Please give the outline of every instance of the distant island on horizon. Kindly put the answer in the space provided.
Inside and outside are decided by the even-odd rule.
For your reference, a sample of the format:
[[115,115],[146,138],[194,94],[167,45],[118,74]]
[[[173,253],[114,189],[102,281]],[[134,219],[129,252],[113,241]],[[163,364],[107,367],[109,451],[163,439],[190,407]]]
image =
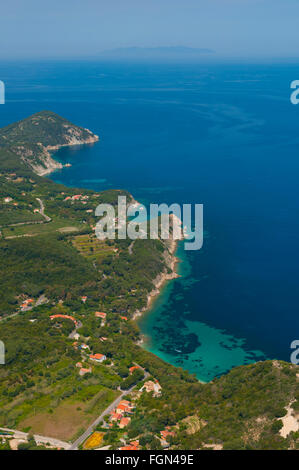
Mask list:
[[116,48],[102,51],[99,55],[99,57],[118,59],[124,58],[149,59],[161,59],[165,60],[170,59],[194,59],[202,57],[204,55],[214,54],[216,52],[214,50],[207,48],[195,48],[183,46],[164,46],[162,47],[130,47]]

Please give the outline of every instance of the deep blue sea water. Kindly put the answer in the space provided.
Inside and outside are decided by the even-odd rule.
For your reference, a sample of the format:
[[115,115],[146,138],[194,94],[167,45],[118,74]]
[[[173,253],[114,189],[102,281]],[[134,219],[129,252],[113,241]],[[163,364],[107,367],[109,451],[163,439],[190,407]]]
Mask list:
[[149,313],[142,318],[139,325],[147,338],[146,347],[169,362],[189,370],[205,382],[228,371],[234,366],[266,358],[290,359],[290,342],[298,337],[299,273],[298,237],[299,223],[299,108],[290,104],[290,82],[299,78],[299,65],[267,64],[148,65],[83,62],[49,62],[45,63],[0,63],[0,79],[6,82],[6,104],[0,107],[0,126],[5,125],[43,109],[49,109],[99,134],[101,141],[94,146],[60,151],[57,157],[73,166],[51,175],[54,180],[73,186],[97,189],[126,188],[142,203],[204,203],[204,247],[198,252],[186,252],[179,246],[178,254],[182,261],[179,266],[181,277],[167,285]]

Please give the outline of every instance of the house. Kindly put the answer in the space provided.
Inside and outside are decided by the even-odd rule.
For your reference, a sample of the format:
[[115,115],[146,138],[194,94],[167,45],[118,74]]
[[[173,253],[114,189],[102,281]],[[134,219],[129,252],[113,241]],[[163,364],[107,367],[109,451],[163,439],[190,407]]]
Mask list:
[[81,299],[82,302],[85,303],[86,303],[87,299],[87,296],[82,296]]
[[69,196],[65,198],[64,201],[67,201],[73,199]]
[[175,433],[174,432],[169,430],[171,428],[167,427],[166,426],[165,430],[161,431],[160,434],[163,440],[166,441],[167,441],[167,437],[174,437],[175,435]]
[[135,440],[137,441],[132,441],[129,445],[119,448],[119,450],[129,450],[127,451],[135,450],[139,450],[139,440]]
[[13,199],[10,197],[5,197],[4,199],[4,203],[8,203],[12,201]]
[[92,369],[91,368],[85,369],[87,368],[81,368],[79,372],[80,377],[81,376],[84,376],[85,374],[93,372],[92,371]]
[[170,445],[168,442],[163,439],[160,438],[159,440],[160,440],[161,445],[163,448],[164,449],[168,448]]
[[129,408],[125,405],[123,405],[119,404],[116,409],[116,413],[121,414],[121,415],[125,413],[127,410]]
[[134,446],[131,445],[127,445],[129,446],[126,446],[119,448],[119,450],[124,451],[133,451],[138,450],[138,448]]
[[83,197],[81,196],[83,195],[80,194],[72,196],[72,200],[77,201],[75,200],[79,200]]
[[108,340],[109,339],[105,337],[101,337],[100,340],[101,341],[103,342]]
[[129,413],[132,411],[133,406],[130,402],[126,400],[122,400],[118,405],[116,408],[116,412],[120,414]]
[[121,318],[120,316],[121,320],[129,321],[127,320],[129,319],[125,316],[121,316]]
[[146,382],[140,390],[141,392],[145,390],[147,393],[151,393],[152,392],[154,397],[160,396],[161,394],[162,387],[160,385],[158,381],[152,381],[150,380]]
[[81,362],[77,362],[76,365],[77,368],[82,368],[82,363]]
[[32,306],[34,302],[34,300],[32,299],[28,299],[24,301],[23,302],[21,305],[21,309],[25,309],[29,307],[33,307]]
[[89,357],[91,360],[96,362],[101,363],[107,359],[105,355],[98,353],[97,354],[91,355]]
[[106,319],[106,313],[102,312],[95,312],[95,317],[103,319]]
[[122,429],[126,427],[130,423],[131,419],[130,417],[125,417],[121,419],[118,426],[119,426],[120,429]]
[[38,209],[34,209],[33,213],[34,212],[35,213],[39,213],[41,211]]
[[122,414],[115,412],[117,411],[112,411],[110,416],[110,420],[113,422],[114,421],[118,421],[122,419],[123,418]]
[[127,400],[121,400],[120,404],[119,402],[120,405],[131,406],[131,402],[130,402]]
[[138,448],[139,446],[139,440],[135,440],[137,441],[132,441],[131,440],[130,445],[135,447]]
[[131,373],[132,375],[134,371],[138,369],[141,369],[140,366],[133,366],[129,368],[130,375]]
[[125,407],[125,411],[127,412],[131,411],[132,408],[134,408],[134,405],[130,402],[127,400],[121,400],[118,406],[122,406]]
[[78,323],[75,319],[75,318],[69,315],[55,314],[57,315],[51,315],[50,318],[51,320],[59,318],[71,320],[77,327]]
[[90,349],[88,345],[84,344],[83,344],[79,346],[79,349],[86,350],[86,349]]

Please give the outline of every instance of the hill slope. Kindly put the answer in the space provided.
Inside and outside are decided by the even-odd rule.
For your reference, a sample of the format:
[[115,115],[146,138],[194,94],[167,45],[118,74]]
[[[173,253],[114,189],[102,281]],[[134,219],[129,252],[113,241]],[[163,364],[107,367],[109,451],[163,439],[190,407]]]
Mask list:
[[[156,396],[141,389],[142,381],[130,396],[136,406],[129,425],[123,431],[116,425],[104,429],[104,443],[115,449],[132,440],[139,440],[141,448],[157,450],[162,448],[161,433],[168,433],[169,449],[299,449],[299,428],[287,426],[290,411],[293,423],[299,414],[299,367],[279,361],[267,361],[235,368],[227,374],[204,385],[188,372],[170,365],[140,346],[141,335],[133,319],[135,311],[144,309],[157,276],[170,266],[166,264],[165,247],[159,240],[136,240],[132,247],[129,240],[98,241],[94,235],[95,209],[99,203],[109,203],[116,207],[118,195],[132,196],[123,191],[111,190],[100,193],[92,191],[65,187],[33,174],[39,164],[46,171],[46,162],[37,150],[46,153],[63,145],[92,141],[98,137],[50,112],[43,112],[0,130],[0,339],[6,344],[6,365],[0,368],[0,426],[22,429],[41,434],[68,439],[76,438],[81,428],[85,429],[114,399],[120,386],[124,390],[136,378],[129,369],[137,364],[150,374],[151,380],[161,384],[161,393]],[[57,314],[72,315],[82,325],[78,330],[80,343],[84,342],[93,353],[105,354],[109,363],[97,364],[91,362],[69,335],[74,327],[71,321],[53,322],[50,317]],[[35,212],[39,200],[44,201],[48,221]],[[81,376],[76,365],[80,361],[92,370],[85,376]],[[106,320],[101,322],[95,312],[106,312]],[[30,298],[32,307],[25,307]]]
[[[54,113],[49,111],[42,111],[25,119],[0,129],[0,162],[2,167],[6,160],[11,161],[8,157],[7,151],[14,155],[13,162],[14,167],[19,166],[23,166],[31,169],[37,174],[41,176],[51,172],[55,169],[63,167],[60,163],[55,161],[51,156],[51,152],[55,151],[64,146],[87,144],[94,143],[100,139],[87,129],[75,125]],[[8,169],[12,169],[11,164]]]

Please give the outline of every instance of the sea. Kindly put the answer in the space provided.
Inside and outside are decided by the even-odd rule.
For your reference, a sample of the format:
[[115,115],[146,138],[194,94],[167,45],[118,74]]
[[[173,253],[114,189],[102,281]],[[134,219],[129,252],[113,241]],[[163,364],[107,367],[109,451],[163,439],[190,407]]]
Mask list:
[[148,206],[153,203],[203,204],[204,222],[204,245],[199,251],[186,251],[182,242],[177,248],[179,278],[167,283],[148,311],[138,322],[145,339],[142,346],[169,363],[187,370],[205,383],[228,372],[234,367],[266,359],[290,360],[291,342],[299,338],[299,246],[299,107],[290,103],[291,82],[299,78],[299,66],[294,63],[144,63],[120,63],[92,61],[54,61],[2,62],[0,66],[0,78],[6,85],[6,104],[0,106],[0,127],[45,109],[51,110],[99,135],[101,140],[94,145],[60,150],[55,157],[72,166],[49,175],[53,180],[68,186],[89,188],[99,191],[114,188],[129,190],[138,201]]

